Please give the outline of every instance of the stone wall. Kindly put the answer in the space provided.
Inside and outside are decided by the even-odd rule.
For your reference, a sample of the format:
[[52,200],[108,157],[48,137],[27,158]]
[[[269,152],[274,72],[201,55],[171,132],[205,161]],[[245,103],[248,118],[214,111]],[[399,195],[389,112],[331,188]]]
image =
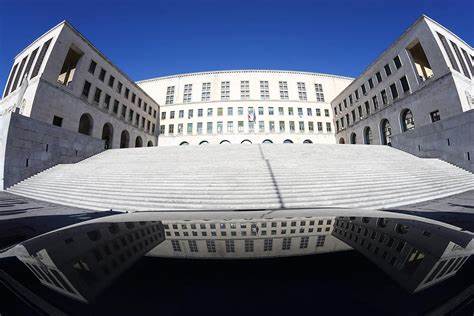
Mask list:
[[422,158],[438,158],[468,170],[474,173],[474,109],[466,112],[447,118],[431,124],[415,128],[416,129],[392,136],[392,146]]
[[98,153],[104,150],[104,141],[48,124],[14,113],[9,113],[0,117],[0,173],[2,181],[1,188],[5,189],[37,173],[61,163],[75,163]]

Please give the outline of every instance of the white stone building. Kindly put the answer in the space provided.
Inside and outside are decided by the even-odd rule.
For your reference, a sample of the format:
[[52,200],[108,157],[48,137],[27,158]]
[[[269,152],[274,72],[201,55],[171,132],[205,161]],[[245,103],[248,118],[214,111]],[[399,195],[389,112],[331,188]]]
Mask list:
[[422,16],[410,27],[356,79],[331,101],[336,128],[336,139],[341,143],[391,144],[391,136],[447,118],[474,108],[473,96],[474,56],[473,48],[446,28],[426,16]]
[[138,85],[161,105],[159,145],[169,145],[237,143],[261,143],[265,142],[280,143],[286,142],[301,143],[335,143],[332,113],[329,102],[353,80],[351,78],[315,73],[273,70],[233,70],[183,74],[140,81]]
[[14,111],[37,120],[105,140],[106,148],[157,146],[157,127],[159,107],[157,103],[103,55],[84,37],[65,20],[45,33],[24,49],[16,56],[0,101],[0,110],[4,113]]

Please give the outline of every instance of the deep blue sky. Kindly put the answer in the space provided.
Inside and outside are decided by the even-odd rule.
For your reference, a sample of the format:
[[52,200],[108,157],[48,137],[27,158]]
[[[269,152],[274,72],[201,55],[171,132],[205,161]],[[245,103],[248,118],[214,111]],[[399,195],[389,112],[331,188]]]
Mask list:
[[113,62],[135,80],[177,73],[210,70],[256,68],[302,70],[353,76],[357,75],[410,25],[423,13],[433,18],[453,31],[470,44],[474,43],[474,29],[472,21],[474,0],[440,0],[352,1],[327,0],[323,1],[277,0],[260,1],[256,0],[159,1],[121,0],[116,1],[90,0],[71,1],[65,0],[0,0],[0,86],[2,90],[14,56],[29,43],[62,20],[67,19]]

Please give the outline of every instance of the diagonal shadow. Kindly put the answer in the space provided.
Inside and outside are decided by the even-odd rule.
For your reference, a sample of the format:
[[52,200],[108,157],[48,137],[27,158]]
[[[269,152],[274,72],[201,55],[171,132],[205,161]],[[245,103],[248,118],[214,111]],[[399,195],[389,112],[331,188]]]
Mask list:
[[270,173],[271,178],[279,201],[280,207],[281,209],[286,208],[277,182],[273,171],[271,165],[269,161],[265,156],[261,147],[263,145],[259,144],[258,146],[261,157],[265,162],[269,173]]

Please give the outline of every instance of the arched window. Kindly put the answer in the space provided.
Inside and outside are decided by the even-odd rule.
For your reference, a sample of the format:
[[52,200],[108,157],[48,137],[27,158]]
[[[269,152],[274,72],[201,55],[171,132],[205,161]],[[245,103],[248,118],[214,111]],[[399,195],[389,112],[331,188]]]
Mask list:
[[303,141],[303,144],[312,144],[313,142],[309,139],[307,139]]
[[153,147],[154,146],[152,141],[150,141],[152,140],[148,141],[147,146],[148,147]]
[[231,144],[230,141],[226,140],[223,140],[219,143],[222,144]]
[[201,145],[205,145],[209,144],[209,142],[205,140],[202,141],[198,144]]
[[357,142],[356,135],[355,133],[351,133],[350,138],[350,143],[352,144],[356,144]]
[[87,113],[84,113],[80,118],[79,123],[78,132],[82,134],[88,135],[92,135],[93,125],[93,120],[91,115]]
[[272,144],[273,142],[273,141],[269,139],[266,139],[261,143],[266,144]]
[[109,149],[112,148],[113,134],[113,126],[109,123],[105,123],[107,124],[104,124],[102,132],[102,140],[106,141],[105,142],[104,147],[105,149]]
[[141,137],[139,136],[137,136],[135,142],[135,147],[143,147],[143,142]]
[[402,132],[403,132],[414,129],[415,127],[414,119],[411,110],[407,109],[406,109],[401,112],[401,126]]
[[339,144],[345,144],[345,141],[343,137],[342,136],[339,140]]
[[123,130],[121,134],[120,144],[120,148],[128,148],[129,146],[130,138],[129,134],[127,130]]
[[246,139],[242,141],[241,144],[252,144],[252,142],[250,140]]
[[383,119],[381,122],[380,126],[381,134],[381,141],[382,145],[386,145],[391,146],[391,137],[392,133],[391,130],[391,126],[388,120],[387,119]]
[[182,142],[178,145],[183,146],[189,145],[189,143],[185,141]]
[[370,128],[371,127],[365,127],[364,132],[364,143],[367,144],[373,144],[373,137],[372,132]]
[[290,139],[286,139],[286,141],[285,139],[283,143],[286,144],[284,143],[289,144],[293,144],[293,141]]

